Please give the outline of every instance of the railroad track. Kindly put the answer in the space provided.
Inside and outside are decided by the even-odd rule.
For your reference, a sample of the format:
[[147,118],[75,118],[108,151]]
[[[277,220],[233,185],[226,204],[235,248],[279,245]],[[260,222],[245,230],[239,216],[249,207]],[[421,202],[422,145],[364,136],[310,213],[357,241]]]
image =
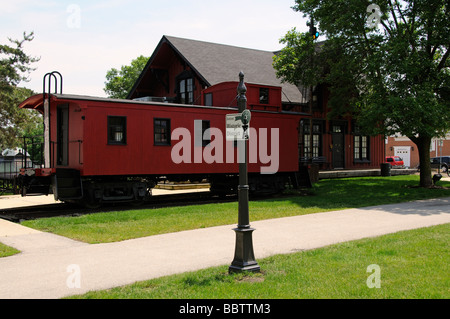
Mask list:
[[[19,222],[26,220],[62,216],[79,216],[87,214],[116,211],[120,211],[142,209],[154,209],[167,207],[171,207],[217,203],[233,202],[238,200],[238,195],[228,195],[225,197],[212,196],[209,192],[197,192],[193,193],[172,194],[164,195],[157,195],[153,196],[148,200],[138,205],[134,205],[128,202],[122,203],[106,204],[102,207],[89,209],[75,204],[65,203],[61,203],[37,205],[26,207],[21,207],[4,209],[0,209],[0,218],[14,222]],[[250,200],[258,200],[272,198],[280,198],[292,196],[292,195],[277,194],[279,195],[257,196],[253,195]]]
[[213,203],[219,203],[237,201],[237,196],[228,196],[225,198],[220,198],[213,196],[208,192],[199,192],[197,193],[190,193],[167,195],[157,195],[152,197],[148,200],[139,205],[134,205],[130,203],[124,203],[106,204],[99,208],[90,209],[73,204],[67,203],[61,203],[38,205],[26,207],[21,207],[4,209],[0,209],[0,218],[15,222],[26,220],[60,216],[78,216],[86,214],[114,211],[120,211],[138,209],[153,209],[167,207],[194,205]]

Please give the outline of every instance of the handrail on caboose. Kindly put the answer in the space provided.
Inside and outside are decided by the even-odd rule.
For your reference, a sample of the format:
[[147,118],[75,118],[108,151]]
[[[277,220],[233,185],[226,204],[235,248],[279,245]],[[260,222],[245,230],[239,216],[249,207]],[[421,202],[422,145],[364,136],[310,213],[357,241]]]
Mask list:
[[[55,94],[57,94],[58,79],[57,79],[56,75],[58,75],[60,80],[60,94],[62,94],[62,90],[63,80],[61,73],[57,71],[53,71],[45,74],[43,80],[43,98],[44,114],[43,118],[44,130],[44,167],[47,168],[51,167],[52,150],[50,146],[51,141],[50,140],[50,122],[49,124],[50,118],[50,104],[51,84],[51,80],[53,77],[55,84]],[[48,98],[46,101],[46,80],[48,76]]]
[[57,91],[58,80],[55,74],[59,75],[60,81],[60,91],[59,93],[62,94],[63,79],[61,73],[57,71],[53,71],[53,72],[46,73],[43,78],[43,96],[45,100],[46,89],[45,82],[45,81],[48,76],[48,93],[51,93],[51,80],[53,76],[55,83],[55,92],[53,93],[57,94],[58,93]]

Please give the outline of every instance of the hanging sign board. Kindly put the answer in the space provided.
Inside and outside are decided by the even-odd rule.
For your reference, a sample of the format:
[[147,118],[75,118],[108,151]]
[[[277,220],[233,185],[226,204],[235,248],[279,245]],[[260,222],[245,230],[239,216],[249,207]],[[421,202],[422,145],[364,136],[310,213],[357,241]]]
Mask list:
[[[242,113],[235,113],[226,115],[226,140],[234,141],[237,140],[249,140],[249,128],[248,124],[250,120],[250,113],[247,109]],[[243,117],[245,123],[247,126],[245,133],[243,126]]]

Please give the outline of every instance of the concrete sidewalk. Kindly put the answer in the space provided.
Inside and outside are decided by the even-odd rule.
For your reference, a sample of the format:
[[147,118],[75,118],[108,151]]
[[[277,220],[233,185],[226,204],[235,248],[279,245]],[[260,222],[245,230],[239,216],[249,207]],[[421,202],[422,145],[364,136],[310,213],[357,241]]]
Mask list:
[[[230,265],[234,255],[235,233],[231,230],[237,225],[230,225],[159,235],[113,243],[89,245],[59,236],[28,229],[20,225],[0,220],[0,229],[11,229],[0,234],[0,242],[21,250],[20,254],[0,259],[0,298],[59,298],[70,295],[79,294],[92,290],[105,289],[138,281],[220,265]],[[257,260],[271,255],[321,247],[340,242],[381,235],[400,231],[446,223],[450,223],[450,197],[445,198],[338,211],[252,222],[254,251]],[[77,285],[73,278],[80,278],[79,289]]]

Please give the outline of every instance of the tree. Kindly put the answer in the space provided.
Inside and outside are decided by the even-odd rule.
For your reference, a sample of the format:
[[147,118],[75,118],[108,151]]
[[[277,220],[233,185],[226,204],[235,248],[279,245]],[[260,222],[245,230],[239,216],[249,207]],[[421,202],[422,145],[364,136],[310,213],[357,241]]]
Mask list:
[[12,91],[4,92],[0,92],[0,150],[7,148],[12,148],[18,146],[22,146],[23,141],[21,137],[31,135],[41,135],[43,132],[42,116],[34,110],[24,109],[19,109],[17,105],[35,93],[33,91],[25,88],[13,87]]
[[111,70],[107,71],[104,91],[107,93],[110,98],[116,98],[125,99],[144,68],[149,58],[142,55],[131,61],[131,65],[126,65],[122,66],[120,70],[113,68]]
[[34,70],[30,65],[40,59],[32,57],[24,53],[23,48],[24,43],[33,40],[33,32],[27,34],[23,33],[23,40],[13,40],[9,38],[9,41],[15,46],[5,45],[0,45],[0,134],[0,150],[7,147],[11,148],[21,144],[19,137],[24,134],[28,130],[33,130],[39,126],[39,116],[29,110],[24,110],[17,107],[19,103],[33,94],[32,90],[16,87],[22,81],[28,81],[28,74]]
[[[336,112],[351,112],[368,134],[383,134],[390,135],[398,133],[408,137],[417,145],[420,159],[420,186],[428,187],[432,185],[429,149],[433,138],[444,136],[450,129],[450,64],[448,59],[450,50],[450,10],[448,0],[380,0],[373,4],[368,1],[354,0],[333,1],[329,0],[297,0],[294,9],[315,20],[327,39],[318,50],[312,39],[293,30],[288,33],[281,41],[287,45],[273,61],[279,77],[286,81],[311,85],[326,83],[330,89],[330,97],[329,106]],[[307,60],[302,50],[309,50],[312,57]],[[300,63],[303,72],[296,71],[295,64]],[[315,63],[308,63],[312,58]]]

